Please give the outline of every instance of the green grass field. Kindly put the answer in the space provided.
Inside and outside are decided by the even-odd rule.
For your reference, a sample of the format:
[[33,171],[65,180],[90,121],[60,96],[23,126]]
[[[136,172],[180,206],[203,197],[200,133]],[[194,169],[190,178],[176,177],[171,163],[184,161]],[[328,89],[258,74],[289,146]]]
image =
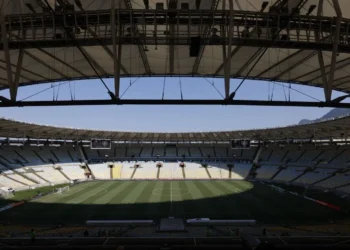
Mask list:
[[272,224],[289,223],[322,223],[330,220],[345,219],[345,215],[300,197],[288,194],[282,194],[263,184],[244,181],[203,181],[190,180],[186,181],[98,181],[82,183],[70,188],[70,191],[60,194],[54,194],[43,197],[7,211],[0,213],[0,223],[6,223],[28,225],[54,225],[59,223],[68,224],[81,224],[90,219],[158,219],[171,216],[185,218],[197,218],[204,217],[214,219],[254,219],[259,222]]

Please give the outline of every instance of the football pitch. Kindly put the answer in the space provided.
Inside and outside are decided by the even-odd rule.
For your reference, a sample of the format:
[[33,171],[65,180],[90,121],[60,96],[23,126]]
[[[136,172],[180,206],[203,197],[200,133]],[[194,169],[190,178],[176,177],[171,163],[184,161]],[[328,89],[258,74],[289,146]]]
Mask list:
[[161,218],[172,216],[186,219],[192,218],[229,219],[253,219],[260,223],[276,224],[287,223],[291,224],[300,223],[319,223],[345,218],[343,214],[300,197],[286,193],[279,193],[267,185],[255,182],[224,180],[215,180],[205,181],[197,180],[175,181],[138,181],[94,181],[82,183],[71,187],[69,191],[59,194],[51,194],[6,211],[0,214],[0,223],[6,223],[28,225],[50,225],[63,224],[67,225],[82,224],[87,220],[92,219],[98,220],[103,219],[117,220],[126,219],[152,219],[157,220]]

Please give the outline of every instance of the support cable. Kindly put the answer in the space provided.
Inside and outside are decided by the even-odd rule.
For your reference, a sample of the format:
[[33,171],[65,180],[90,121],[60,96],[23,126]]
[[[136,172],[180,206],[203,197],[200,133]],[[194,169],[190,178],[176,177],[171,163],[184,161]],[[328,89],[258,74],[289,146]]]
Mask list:
[[[177,51],[176,49],[177,53],[177,63],[178,73],[180,76],[180,69],[179,54],[179,49],[177,45]],[[181,100],[183,100],[182,84],[181,78],[179,75],[179,84],[180,90]]]
[[220,96],[224,99],[224,97],[221,93],[216,87],[214,84],[214,82],[211,82],[206,78],[203,79],[205,80],[218,92]]
[[[164,100],[165,90],[166,76],[166,75],[165,75],[163,81],[163,87],[162,96],[162,100]],[[167,70],[168,55],[169,54],[168,52],[166,57],[165,64],[165,74],[166,74]]]
[[[96,75],[100,80],[106,89],[111,98],[114,99],[116,98],[113,92],[109,89],[107,85],[102,78],[95,68],[86,54],[81,47],[79,43],[74,37],[71,33],[69,29],[63,23],[63,27],[68,37],[73,41],[80,52],[93,70]],[[56,20],[56,15],[55,11],[47,1],[48,0],[45,0],[46,5],[50,8],[51,11],[55,18]]]
[[128,87],[126,89],[122,94],[120,97],[120,100],[129,89],[140,77],[136,78],[132,83],[130,78],[130,83]]

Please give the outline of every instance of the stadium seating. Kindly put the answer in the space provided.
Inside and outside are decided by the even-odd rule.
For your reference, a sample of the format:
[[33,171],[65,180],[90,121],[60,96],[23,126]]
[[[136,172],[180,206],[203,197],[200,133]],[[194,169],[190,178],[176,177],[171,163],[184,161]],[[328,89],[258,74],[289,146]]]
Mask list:
[[[349,176],[346,170],[350,161],[350,150],[348,146],[316,146],[309,144],[298,145],[294,144],[281,146],[277,144],[261,147],[260,156],[256,157],[259,148],[253,145],[250,149],[232,149],[224,145],[199,144],[189,145],[184,143],[178,145],[142,144],[119,144],[107,150],[93,150],[88,147],[84,147],[86,157],[89,161],[89,166],[97,179],[203,179],[243,179],[247,178],[252,166],[253,158],[257,157],[259,167],[256,170],[256,179],[283,182],[288,182],[292,184],[310,186],[318,188],[336,190],[343,192],[349,192]],[[0,164],[1,178],[0,185],[6,185],[18,189],[28,188],[32,186],[54,183],[62,183],[78,179],[85,179],[84,169],[80,169],[81,153],[78,147],[70,145],[55,146],[43,145],[37,146],[21,145],[2,145],[0,149]],[[109,168],[107,163],[99,163],[106,160],[104,155],[108,155],[108,161],[114,162],[114,168]],[[185,161],[185,169],[181,168],[174,158],[179,161]],[[155,164],[159,161],[164,163],[159,171]],[[135,170],[136,159],[141,166]],[[203,162],[207,162],[208,168],[202,167]],[[228,165],[234,166],[230,171]],[[61,168],[56,170],[54,166]]]
[[10,187],[17,190],[20,190],[28,188],[28,186],[24,184],[22,184],[6,177],[7,176],[1,175],[0,176],[0,180],[1,186],[6,187]]
[[159,178],[164,179],[172,179],[173,177],[173,173],[175,169],[175,168],[179,168],[177,163],[163,163],[162,167],[160,169],[159,174],[160,172]]
[[209,163],[208,166],[208,170],[212,178],[222,178],[221,171],[220,163]]
[[276,165],[262,165],[261,167],[256,170],[257,175],[256,178],[259,179],[271,179],[277,172],[280,166]]
[[67,182],[69,181],[57,170],[51,165],[46,165],[48,166],[44,166],[32,168],[38,175],[47,180],[51,183],[57,184]]
[[131,178],[133,173],[134,173],[135,168],[134,167],[135,162],[123,162],[123,164],[121,176],[122,179],[129,179]]
[[[173,178],[176,179],[184,179],[183,170],[179,165],[179,163],[168,163],[171,164],[173,167]],[[185,169],[184,170],[185,172]]]
[[207,179],[208,177],[208,175],[204,167],[201,166],[203,165],[196,163],[186,163],[185,169],[186,177],[186,178],[191,179]]
[[344,185],[349,183],[350,177],[349,175],[341,174],[337,175],[336,175],[318,183],[315,185],[317,186],[325,188],[335,188],[335,187]]
[[111,179],[110,170],[110,168],[106,165],[108,164],[89,164],[89,167],[92,172],[94,175],[96,179]]
[[189,148],[190,152],[190,156],[193,157],[201,157],[205,156],[206,157],[204,154],[203,156],[199,147],[191,147]]
[[273,180],[280,181],[288,182],[292,180],[303,173],[305,169],[304,167],[287,167],[279,172],[273,179]]
[[169,157],[177,157],[177,152],[176,147],[167,147],[166,150],[166,155],[164,156]]
[[295,183],[301,184],[304,185],[309,185],[319,181],[330,176],[336,170],[334,169],[324,169],[320,168],[318,169],[313,170],[315,171],[309,172],[307,173],[302,176],[296,180],[295,179]]
[[122,168],[122,164],[118,163],[114,164],[114,165],[112,169],[112,179],[119,179],[121,178]]
[[132,177],[135,179],[155,179],[157,175],[157,170],[156,163],[154,162],[139,162],[140,165],[135,172],[135,175]]
[[253,164],[241,163],[235,163],[234,166],[235,167],[231,169],[232,175],[231,174],[231,179],[242,179],[246,178],[249,172],[252,165]]
[[188,147],[178,147],[178,157],[182,157],[184,155],[185,157],[189,157],[190,156]]
[[83,169],[78,165],[80,164],[72,164],[74,165],[68,164],[62,164],[61,166],[60,164],[63,173],[65,173],[71,180],[80,179],[84,179],[85,177],[84,173],[85,173]]
[[218,167],[220,170],[221,178],[225,179],[230,178],[230,173],[229,168],[228,168],[226,163],[220,163],[219,165],[218,163]]

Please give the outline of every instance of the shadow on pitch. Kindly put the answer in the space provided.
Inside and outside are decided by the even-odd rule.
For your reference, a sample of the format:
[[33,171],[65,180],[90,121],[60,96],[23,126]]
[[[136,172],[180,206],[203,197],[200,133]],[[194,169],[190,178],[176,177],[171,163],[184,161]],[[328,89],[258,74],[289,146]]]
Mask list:
[[[172,216],[186,219],[191,218],[230,219],[255,219],[258,223],[273,224],[322,224],[340,220],[350,219],[349,214],[343,212],[339,212],[315,203],[315,202],[293,195],[271,191],[270,187],[259,183],[254,183],[251,189],[244,192],[194,200],[189,197],[185,200],[181,200],[174,197],[165,201],[157,202],[124,204],[93,204],[93,202],[100,198],[102,194],[99,192],[89,195],[83,200],[84,204],[77,202],[77,204],[69,203],[41,203],[38,201],[27,202],[23,205],[10,209],[6,211],[0,212],[0,224],[23,225],[72,225],[83,224],[88,220],[109,220],[138,219],[143,220],[147,219],[158,220],[161,218]],[[148,191],[142,195],[148,195],[150,200],[158,200],[150,198],[155,195],[162,195]],[[120,194],[126,197],[133,194],[125,192]],[[92,190],[87,189],[82,192],[92,192]],[[191,196],[191,193],[182,195],[187,195]]]

